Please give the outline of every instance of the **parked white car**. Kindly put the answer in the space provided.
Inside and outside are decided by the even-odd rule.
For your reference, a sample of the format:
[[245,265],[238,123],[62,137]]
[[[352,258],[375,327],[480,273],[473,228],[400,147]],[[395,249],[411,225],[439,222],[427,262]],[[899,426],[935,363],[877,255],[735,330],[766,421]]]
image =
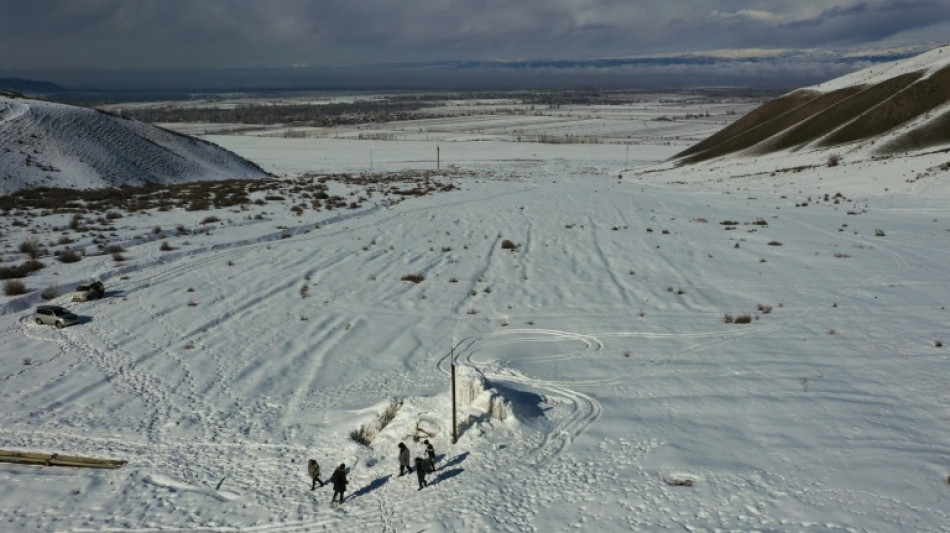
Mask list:
[[37,324],[42,325],[46,324],[53,325],[59,329],[71,325],[76,324],[80,321],[79,316],[64,308],[59,306],[43,305],[36,308],[34,314],[34,319]]
[[93,281],[79,285],[71,295],[71,301],[76,302],[81,302],[104,297],[105,292],[103,283],[99,281]]

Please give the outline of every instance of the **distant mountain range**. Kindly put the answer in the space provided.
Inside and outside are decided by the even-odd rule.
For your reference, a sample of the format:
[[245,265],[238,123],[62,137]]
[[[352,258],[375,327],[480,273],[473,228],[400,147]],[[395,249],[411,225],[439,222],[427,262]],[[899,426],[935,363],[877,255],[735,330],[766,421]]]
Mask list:
[[694,163],[733,154],[754,156],[777,152],[810,149],[862,149],[873,155],[885,155],[939,147],[950,146],[950,46],[944,46],[913,57],[875,66],[814,86],[794,91],[763,105],[717,133],[677,155],[675,159],[683,163]]
[[178,134],[143,123],[112,116],[90,109],[36,100],[0,96],[0,196],[22,188],[51,187],[83,189],[235,178],[263,178],[268,175],[256,165],[212,143]]
[[26,95],[52,94],[66,91],[64,87],[51,82],[31,80],[13,77],[7,78],[0,78],[0,92],[5,92],[20,93]]
[[[167,99],[169,92],[183,94],[199,91],[321,90],[382,89],[432,90],[499,89],[622,88],[666,89],[708,87],[735,87],[783,90],[812,84],[873,65],[914,56],[937,44],[867,49],[835,50],[757,49],[716,50],[687,53],[643,54],[611,57],[460,59],[417,62],[324,66],[301,63],[286,67],[260,68],[229,68],[198,70],[80,70],[56,72],[42,71],[8,72],[0,75],[53,80],[70,88],[54,99],[77,102],[90,93],[99,93],[139,101],[150,98],[144,93],[159,94],[156,99]],[[29,94],[44,94],[45,88],[28,90],[6,89]]]

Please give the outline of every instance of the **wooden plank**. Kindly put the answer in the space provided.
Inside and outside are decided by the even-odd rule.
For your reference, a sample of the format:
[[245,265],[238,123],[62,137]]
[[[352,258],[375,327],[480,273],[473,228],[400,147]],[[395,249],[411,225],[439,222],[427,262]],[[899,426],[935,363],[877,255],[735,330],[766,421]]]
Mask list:
[[121,460],[91,458],[79,456],[55,454],[49,454],[4,450],[0,450],[0,462],[32,465],[89,468],[96,468],[115,469],[127,464],[127,461]]

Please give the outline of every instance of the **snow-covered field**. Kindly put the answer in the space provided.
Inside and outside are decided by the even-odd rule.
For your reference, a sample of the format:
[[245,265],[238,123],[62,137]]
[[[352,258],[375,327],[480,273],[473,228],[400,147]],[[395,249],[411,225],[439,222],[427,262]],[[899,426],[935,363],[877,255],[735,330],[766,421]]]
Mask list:
[[[29,309],[40,296],[3,297],[0,321],[0,448],[128,460],[118,471],[0,465],[0,530],[59,532],[114,531],[302,532],[307,531],[946,531],[950,522],[950,390],[947,386],[950,223],[947,153],[871,162],[845,153],[842,165],[828,168],[818,153],[679,168],[637,167],[671,157],[681,145],[562,145],[452,139],[373,141],[219,135],[209,139],[279,175],[434,168],[437,141],[445,181],[459,189],[388,205],[369,202],[358,210],[295,215],[272,204],[242,212],[157,212],[120,218],[115,238],[126,243],[156,226],[196,228],[211,213],[223,219],[208,233],[167,237],[173,250],[161,251],[157,241],[128,245],[123,264],[101,254],[67,266],[54,261],[26,282],[32,289],[56,284],[65,290],[90,277],[106,282],[105,299],[68,305],[84,322],[61,330],[32,324]],[[428,488],[418,491],[415,476],[398,477],[397,442],[418,453],[417,427],[431,430],[439,462]],[[350,469],[346,504],[331,508],[329,486],[311,492],[305,461],[317,458],[326,478],[341,461]],[[460,439],[451,444],[450,370],[453,354],[463,375]],[[402,408],[367,447],[349,435],[399,401]],[[2,237],[8,262],[29,231],[5,218]]]

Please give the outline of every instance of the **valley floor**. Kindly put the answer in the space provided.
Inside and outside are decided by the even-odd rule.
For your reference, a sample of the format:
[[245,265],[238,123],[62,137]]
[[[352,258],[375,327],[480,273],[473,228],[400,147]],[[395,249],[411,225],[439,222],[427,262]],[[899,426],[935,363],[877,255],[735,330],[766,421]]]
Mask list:
[[[646,171],[636,165],[664,160],[680,148],[668,146],[564,145],[463,141],[440,145],[444,174],[433,179],[457,189],[391,204],[372,199],[357,210],[297,214],[273,204],[244,211],[219,210],[212,231],[167,237],[173,250],[161,250],[157,241],[127,246],[127,260],[118,265],[109,255],[90,256],[73,265],[54,264],[27,280],[33,287],[101,278],[108,289],[103,300],[67,305],[83,317],[81,324],[60,330],[32,324],[29,312],[38,295],[4,299],[0,325],[0,448],[127,459],[118,471],[0,465],[0,530],[59,532],[114,531],[300,532],[307,531],[947,531],[950,491],[950,391],[947,387],[950,230],[947,196],[932,174],[910,184],[902,174],[924,174],[945,155],[881,165],[857,162],[774,175],[764,166]],[[375,171],[432,167],[434,143],[217,136],[210,139],[282,176],[319,168],[345,172],[365,171],[371,151]],[[452,360],[467,372],[478,372],[511,413],[501,421],[473,405],[463,407],[460,439],[452,445],[449,385]],[[413,436],[418,426],[436,430],[437,471],[420,491],[414,475],[398,477],[397,442],[421,451]],[[208,213],[171,212],[128,215],[117,224],[119,241],[158,227],[197,226]],[[330,486],[311,492],[305,462],[317,458],[326,479],[339,462],[348,466],[350,485],[344,506],[330,507]],[[401,401],[397,415],[367,446],[349,435]],[[2,237],[12,247],[28,234],[9,226]]]

